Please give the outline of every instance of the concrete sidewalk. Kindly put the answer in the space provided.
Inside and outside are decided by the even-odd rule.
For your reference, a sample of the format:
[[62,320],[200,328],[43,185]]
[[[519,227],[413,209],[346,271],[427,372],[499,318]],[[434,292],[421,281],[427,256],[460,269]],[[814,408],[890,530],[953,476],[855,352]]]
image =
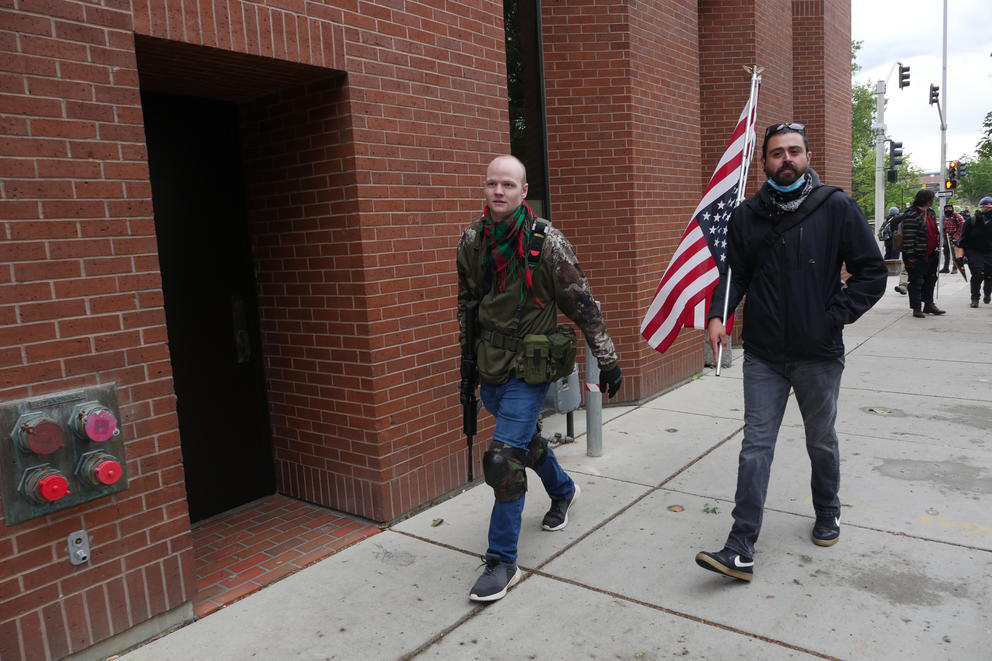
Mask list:
[[844,333],[848,352],[837,423],[842,455],[842,532],[839,544],[824,549],[809,542],[813,516],[801,419],[792,400],[780,434],[752,584],[731,581],[695,566],[696,551],[720,549],[729,531],[743,414],[740,354],[720,378],[709,373],[641,406],[605,410],[604,457],[586,458],[583,438],[556,451],[565,469],[582,485],[582,496],[563,531],[550,533],[539,530],[548,499],[532,474],[518,561],[528,574],[503,600],[484,607],[468,601],[468,592],[479,571],[493,492],[484,485],[476,487],[205,618],[122,656],[129,661],[185,659],[391,659],[405,657],[453,659],[620,659],[703,658],[988,659],[992,632],[992,511],[992,305],[970,310],[968,288],[957,275],[943,278],[938,302],[949,314],[913,320],[905,297],[892,292],[893,278],[881,303]]

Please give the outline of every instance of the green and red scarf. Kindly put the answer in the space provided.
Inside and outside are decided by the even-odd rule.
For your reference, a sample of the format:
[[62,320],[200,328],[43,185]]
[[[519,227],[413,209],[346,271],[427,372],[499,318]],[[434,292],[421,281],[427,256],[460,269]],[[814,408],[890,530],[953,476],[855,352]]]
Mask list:
[[[535,218],[533,212],[527,203],[523,202],[509,219],[502,222],[495,221],[492,217],[489,207],[485,206],[481,220],[483,231],[483,239],[482,254],[489,254],[493,262],[495,274],[495,286],[497,291],[505,293],[508,276],[517,276],[523,269],[523,276],[527,291],[533,291],[533,283],[531,269],[525,257],[526,247],[529,243]],[[525,296],[523,287],[521,287],[520,296],[522,301]],[[543,308],[543,303],[535,296],[535,301]]]

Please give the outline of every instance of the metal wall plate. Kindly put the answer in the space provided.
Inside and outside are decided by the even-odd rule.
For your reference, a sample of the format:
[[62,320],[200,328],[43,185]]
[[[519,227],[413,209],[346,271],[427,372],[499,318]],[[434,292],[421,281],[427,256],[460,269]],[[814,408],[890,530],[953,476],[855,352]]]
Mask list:
[[68,535],[67,539],[68,555],[70,563],[74,565],[80,565],[88,562],[90,555],[90,542],[86,530],[79,530]]
[[[128,488],[123,434],[119,433],[121,422],[115,383],[54,393],[29,399],[0,403],[0,492],[6,525],[9,526],[114,493]],[[52,502],[38,502],[23,494],[19,488],[26,473],[47,466],[68,480],[68,493]],[[83,456],[101,449],[120,463],[120,471],[113,473],[117,481],[112,484],[96,484],[81,478],[78,471]],[[90,425],[72,424],[73,417],[93,411],[102,406],[116,418],[118,433],[111,433],[106,424],[113,422],[108,415],[90,415]],[[22,427],[31,427],[35,420],[45,420],[44,443],[25,442]],[[87,429],[96,438],[106,439],[98,441],[83,436]],[[63,433],[61,439],[48,438],[59,430]]]

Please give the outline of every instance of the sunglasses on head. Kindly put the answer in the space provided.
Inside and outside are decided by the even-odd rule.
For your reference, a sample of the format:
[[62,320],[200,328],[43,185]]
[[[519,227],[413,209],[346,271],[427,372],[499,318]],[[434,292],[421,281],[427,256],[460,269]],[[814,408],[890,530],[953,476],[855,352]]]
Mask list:
[[766,130],[765,135],[766,138],[783,131],[794,131],[803,134],[805,133],[805,125],[800,123],[793,122],[791,123],[781,123],[769,126]]

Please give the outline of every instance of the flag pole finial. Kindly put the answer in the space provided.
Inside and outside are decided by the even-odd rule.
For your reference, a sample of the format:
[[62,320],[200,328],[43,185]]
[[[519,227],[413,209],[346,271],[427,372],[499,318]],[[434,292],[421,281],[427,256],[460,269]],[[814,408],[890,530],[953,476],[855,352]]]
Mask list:
[[742,67],[749,73],[753,75],[755,74],[759,74],[764,71],[766,67],[758,65],[754,65],[753,67],[749,67],[745,65]]

